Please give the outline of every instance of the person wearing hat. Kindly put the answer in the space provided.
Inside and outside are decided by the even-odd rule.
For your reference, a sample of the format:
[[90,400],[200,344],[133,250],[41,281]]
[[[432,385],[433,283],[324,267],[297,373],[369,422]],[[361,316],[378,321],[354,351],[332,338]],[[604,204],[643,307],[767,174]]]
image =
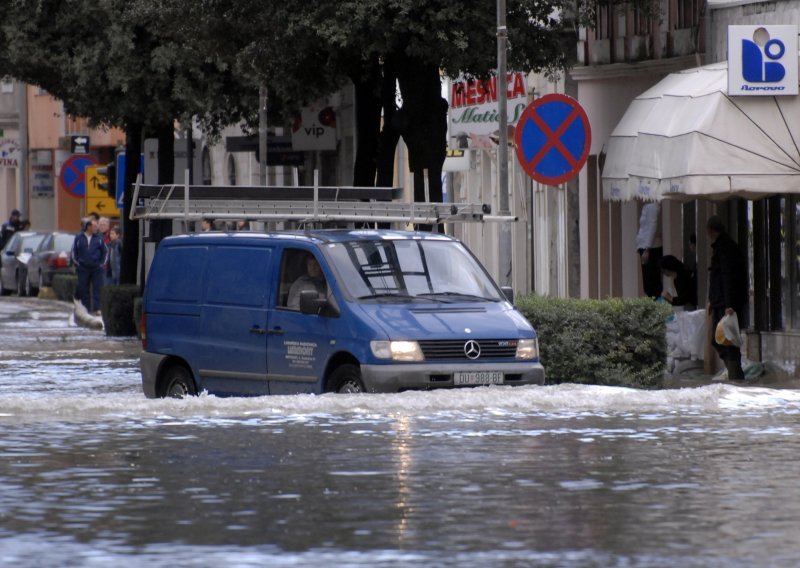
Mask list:
[[19,210],[15,209],[11,213],[9,220],[3,224],[0,230],[0,249],[5,246],[5,245],[14,233],[21,230],[23,226],[20,218],[21,214]]
[[[719,217],[713,215],[707,222],[706,229],[713,250],[709,270],[709,290],[707,310],[712,317],[712,329],[716,330],[717,326],[724,316],[737,314],[740,320],[748,300],[748,275],[746,262],[738,245],[727,233],[724,225]],[[739,347],[734,345],[721,345],[714,337],[712,344],[727,368],[729,380],[744,381],[744,376],[741,361],[741,352]]]
[[697,303],[697,285],[693,273],[678,259],[672,255],[665,255],[658,261],[663,275],[673,280],[675,295],[666,290],[662,292],[661,297],[674,306],[683,306],[688,310],[696,309]]

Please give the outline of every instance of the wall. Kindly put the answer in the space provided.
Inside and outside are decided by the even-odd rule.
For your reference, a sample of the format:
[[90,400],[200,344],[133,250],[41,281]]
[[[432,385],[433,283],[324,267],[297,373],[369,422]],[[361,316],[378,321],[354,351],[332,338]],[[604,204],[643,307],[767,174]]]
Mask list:
[[[580,214],[581,270],[580,297],[604,297],[611,296],[634,297],[641,295],[640,267],[635,245],[640,204],[635,202],[625,203],[605,202],[601,195],[599,163],[591,160],[579,177],[580,197]],[[676,60],[662,60],[662,64],[650,68],[645,65],[633,66],[612,65],[593,68],[575,68],[571,74],[577,83],[577,98],[589,116],[592,132],[591,156],[600,157],[612,132],[634,98],[656,83],[675,67],[684,68],[693,63],[694,58],[684,58]]]
[[717,3],[709,5],[709,26],[710,30],[708,46],[708,62],[716,62],[727,60],[727,29],[729,25],[787,24],[800,22],[800,1],[796,0],[765,2],[743,2]]

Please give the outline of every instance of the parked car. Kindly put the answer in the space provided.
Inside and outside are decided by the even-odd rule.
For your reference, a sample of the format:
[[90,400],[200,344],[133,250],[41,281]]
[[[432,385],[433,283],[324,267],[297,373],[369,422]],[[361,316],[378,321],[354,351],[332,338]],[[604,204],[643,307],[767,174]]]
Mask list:
[[0,275],[0,294],[7,294],[15,291],[21,296],[25,295],[25,289],[27,277],[27,264],[34,251],[45,237],[45,233],[22,231],[14,234],[3,249],[2,253]]
[[338,392],[384,392],[482,385],[520,385],[545,383],[545,372],[539,360],[537,334],[526,319],[508,300],[511,290],[502,291],[462,243],[447,236],[420,232],[323,230],[269,235],[208,233],[170,237],[161,242],[149,272],[143,300],[141,367],[144,393],[148,397],[193,395],[204,390],[219,396]]
[[39,288],[52,286],[53,276],[57,274],[73,274],[75,269],[71,265],[70,258],[71,250],[77,233],[57,231],[47,234],[32,255],[28,263],[26,286],[25,291],[27,295],[37,295]]

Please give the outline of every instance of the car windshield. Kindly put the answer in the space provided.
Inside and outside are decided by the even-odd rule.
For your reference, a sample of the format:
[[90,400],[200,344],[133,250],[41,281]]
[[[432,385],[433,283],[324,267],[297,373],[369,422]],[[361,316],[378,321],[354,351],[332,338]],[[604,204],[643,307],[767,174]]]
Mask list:
[[501,301],[501,296],[496,286],[477,262],[459,242],[416,239],[409,240],[358,241],[332,244],[327,247],[328,255],[342,277],[341,282],[351,296],[362,301],[399,302],[427,302],[434,301],[447,303],[489,301]]

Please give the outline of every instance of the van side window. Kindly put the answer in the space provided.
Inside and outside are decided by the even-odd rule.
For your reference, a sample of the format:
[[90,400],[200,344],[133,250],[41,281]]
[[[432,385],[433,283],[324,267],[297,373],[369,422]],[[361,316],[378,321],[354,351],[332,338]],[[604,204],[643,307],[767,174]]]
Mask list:
[[208,287],[206,297],[207,302],[213,304],[253,307],[263,306],[267,294],[270,289],[268,272],[271,255],[271,248],[220,246],[211,249],[209,257],[209,272],[207,276]]
[[[153,301],[199,303],[201,299],[203,276],[208,251],[207,247],[169,247],[160,251],[156,258],[150,272],[161,274],[160,278],[148,282],[148,286],[152,288],[150,292]],[[182,284],[176,287],[176,281]]]
[[327,295],[327,284],[319,263],[315,256],[308,251],[297,249],[285,249],[281,263],[280,292],[278,306],[294,310],[299,310],[299,301],[300,293],[305,290],[312,290],[317,292],[320,297]]

